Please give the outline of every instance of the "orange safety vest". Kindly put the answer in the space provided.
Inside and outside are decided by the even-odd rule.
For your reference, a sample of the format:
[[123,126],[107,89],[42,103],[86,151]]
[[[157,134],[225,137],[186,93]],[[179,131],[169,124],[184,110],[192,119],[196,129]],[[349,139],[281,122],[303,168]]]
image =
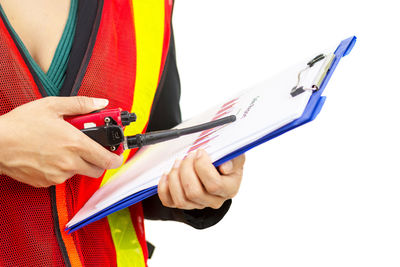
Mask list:
[[[140,203],[89,225],[69,235],[64,230],[66,224],[85,203],[96,190],[107,182],[115,171],[110,169],[99,179],[76,175],[62,184],[48,188],[35,188],[5,176],[0,177],[1,196],[0,201],[0,266],[145,266],[148,252],[145,239],[142,207]],[[138,121],[125,128],[125,135],[132,135],[146,130],[153,102],[162,76],[169,47],[171,32],[171,24],[172,0],[99,0],[96,17],[87,48],[75,79],[70,95],[88,96],[110,99],[109,108],[119,108],[137,113]],[[44,97],[45,93],[18,47],[4,21],[0,19],[0,116],[23,104]],[[125,161],[134,155],[136,151],[124,151]]]

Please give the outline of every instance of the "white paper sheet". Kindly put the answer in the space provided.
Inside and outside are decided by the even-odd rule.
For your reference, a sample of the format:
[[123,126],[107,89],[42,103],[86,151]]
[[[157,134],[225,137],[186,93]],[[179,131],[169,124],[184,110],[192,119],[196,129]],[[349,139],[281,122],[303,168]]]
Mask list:
[[[138,153],[117,172],[111,181],[97,191],[67,225],[67,227],[74,225],[109,206],[133,194],[157,184],[163,173],[168,172],[176,159],[183,159],[188,152],[201,148],[208,152],[211,158],[214,161],[276,130],[300,117],[305,109],[312,92],[307,91],[295,97],[290,96],[290,91],[297,83],[299,71],[305,68],[307,60],[285,71],[280,74],[249,89],[211,109],[177,126],[177,128],[181,128],[194,125],[230,115],[236,115],[237,119],[235,122],[204,132],[181,137],[181,138],[142,148]],[[317,63],[303,75],[302,83],[311,85],[320,79],[322,71],[330,61],[332,57],[327,57],[326,59]]]

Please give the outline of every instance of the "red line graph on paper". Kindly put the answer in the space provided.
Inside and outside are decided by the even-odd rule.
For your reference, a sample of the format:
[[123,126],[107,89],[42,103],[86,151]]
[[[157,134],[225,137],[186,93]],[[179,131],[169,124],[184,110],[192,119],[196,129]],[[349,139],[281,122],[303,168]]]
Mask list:
[[[202,132],[196,140],[188,151],[188,153],[200,148],[203,148],[212,140],[219,136],[217,135],[213,135],[217,132],[218,128],[222,127],[224,126],[220,126],[220,127],[209,129]],[[234,107],[238,100],[238,98],[236,98],[224,104],[223,104],[219,110],[213,118],[212,121],[216,120],[230,113]]]

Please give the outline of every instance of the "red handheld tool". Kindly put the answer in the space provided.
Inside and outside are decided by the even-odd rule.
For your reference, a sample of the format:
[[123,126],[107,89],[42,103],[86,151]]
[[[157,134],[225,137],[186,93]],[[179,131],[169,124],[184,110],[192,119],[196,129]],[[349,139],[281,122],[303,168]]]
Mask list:
[[125,127],[136,120],[136,115],[117,108],[115,109],[106,109],[97,111],[84,115],[69,117],[65,117],[65,120],[80,130],[92,139],[94,140],[111,151],[119,155],[124,151],[124,145],[125,139],[123,131]]
[[116,154],[121,155],[125,149],[139,148],[143,146],[162,142],[180,137],[180,136],[194,133],[206,130],[232,122],[236,120],[236,116],[232,115],[217,120],[194,126],[182,129],[173,129],[161,131],[150,132],[143,134],[139,134],[132,136],[124,136],[124,128],[131,123],[136,121],[136,115],[127,111],[123,111],[117,108],[118,109],[107,109],[101,110],[85,115],[64,117],[64,119],[83,132],[89,137]]

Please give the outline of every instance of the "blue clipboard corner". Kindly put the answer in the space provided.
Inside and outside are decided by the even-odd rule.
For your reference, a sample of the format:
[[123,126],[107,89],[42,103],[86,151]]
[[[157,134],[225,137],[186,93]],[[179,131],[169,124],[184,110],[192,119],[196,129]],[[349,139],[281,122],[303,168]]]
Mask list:
[[284,126],[254,142],[235,151],[215,162],[214,161],[214,166],[218,166],[229,160],[238,156],[253,148],[254,147],[266,142],[286,132],[298,127],[315,119],[320,112],[326,100],[326,97],[321,95],[335,70],[341,58],[349,54],[352,50],[357,40],[357,36],[353,36],[348,38],[341,41],[339,45],[336,49],[334,53],[335,57],[318,91],[314,92],[309,101],[306,108],[301,117],[289,124]]

